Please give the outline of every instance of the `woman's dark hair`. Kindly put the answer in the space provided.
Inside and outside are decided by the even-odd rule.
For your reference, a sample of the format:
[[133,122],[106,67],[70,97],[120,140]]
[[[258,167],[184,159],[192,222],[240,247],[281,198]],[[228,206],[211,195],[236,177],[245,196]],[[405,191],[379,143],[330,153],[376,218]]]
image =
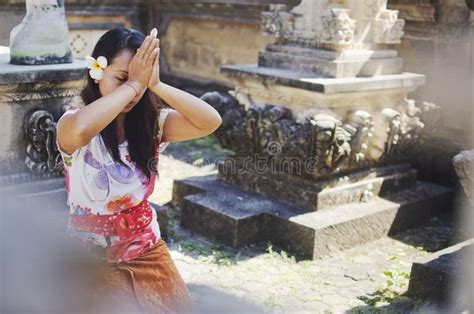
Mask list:
[[[151,171],[157,172],[157,168],[156,161],[154,157],[155,147],[153,137],[157,134],[157,129],[158,125],[157,121],[160,110],[163,107],[161,101],[157,96],[147,89],[143,96],[133,108],[126,114],[124,123],[125,133],[128,144],[129,153],[132,161],[142,170],[150,181],[151,175]],[[96,44],[91,56],[97,59],[100,56],[104,56],[110,64],[115,57],[119,55],[122,51],[127,49],[135,53],[145,39],[145,35],[138,31],[131,29],[120,27],[109,30],[103,34]],[[127,166],[121,159],[118,147],[118,134],[116,124],[116,118],[100,132],[106,146],[115,161]],[[87,84],[81,92],[81,96],[85,106],[101,97],[98,85],[94,81],[89,74],[87,76]]]

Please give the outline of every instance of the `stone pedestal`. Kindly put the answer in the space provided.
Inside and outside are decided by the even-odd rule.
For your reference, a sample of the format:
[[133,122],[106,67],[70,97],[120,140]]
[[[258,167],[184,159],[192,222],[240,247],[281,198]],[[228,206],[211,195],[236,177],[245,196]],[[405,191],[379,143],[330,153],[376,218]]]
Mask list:
[[61,158],[54,142],[56,134],[55,122],[70,105],[81,106],[79,94],[85,83],[86,68],[82,60],[76,60],[72,63],[51,65],[27,66],[16,65],[9,63],[11,55],[7,54],[0,54],[0,95],[1,143],[3,148],[0,154],[0,161],[2,165],[0,172],[0,181],[3,187],[14,182],[28,181],[34,179],[58,176],[62,175],[62,165]]
[[[242,247],[247,245],[272,243],[293,254],[297,254],[307,259],[318,259],[335,252],[413,227],[450,209],[451,190],[434,184],[416,181],[398,174],[395,169],[372,169],[363,173],[354,173],[348,181],[357,180],[354,184],[348,183],[312,193],[303,186],[294,186],[289,182],[274,182],[256,192],[252,191],[254,182],[249,181],[247,188],[233,186],[218,179],[216,175],[197,177],[175,181],[173,192],[173,203],[179,205],[182,211],[181,226],[233,247]],[[303,196],[308,198],[314,203],[308,204],[301,204]],[[263,178],[261,182],[262,186],[269,182]],[[321,186],[329,185],[329,182],[321,182]]]
[[233,246],[239,246],[270,241],[289,251],[313,259],[412,227],[451,208],[452,189],[419,180],[411,162],[438,119],[436,105],[426,102],[420,103],[408,98],[408,94],[424,83],[424,75],[402,71],[402,62],[392,45],[400,42],[404,22],[397,17],[398,12],[386,9],[386,1],[355,1],[304,0],[289,13],[283,5],[271,5],[271,11],[262,14],[262,26],[264,33],[275,35],[278,41],[259,53],[258,64],[226,65],[220,69],[236,86],[229,94],[207,93],[202,98],[216,108],[223,116],[223,124],[215,133],[222,146],[236,152],[218,164],[218,175],[175,181],[173,201],[182,208],[182,226]]

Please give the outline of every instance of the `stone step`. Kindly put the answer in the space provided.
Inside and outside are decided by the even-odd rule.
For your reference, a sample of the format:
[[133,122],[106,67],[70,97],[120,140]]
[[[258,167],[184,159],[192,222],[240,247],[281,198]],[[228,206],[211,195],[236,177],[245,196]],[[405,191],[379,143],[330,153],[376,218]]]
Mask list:
[[293,70],[303,72],[335,78],[368,77],[379,75],[399,74],[402,70],[403,62],[401,58],[358,59],[338,60],[329,60],[313,56],[309,56],[270,51],[260,51],[258,58],[258,65],[262,67],[266,67]]
[[456,296],[456,305],[461,309],[469,304],[466,298],[460,298],[459,292],[467,295],[470,290],[468,286],[463,287],[461,282],[463,278],[470,284],[471,288],[474,281],[474,272],[472,269],[472,261],[474,257],[474,239],[471,238],[457,244],[436,252],[425,258],[415,261],[412,266],[407,294],[408,296],[419,299],[430,300],[442,303],[446,303],[453,301],[452,297]]
[[350,248],[354,246],[375,240],[385,236],[389,236],[427,221],[432,217],[448,211],[451,207],[452,191],[447,188],[426,182],[418,181],[414,188],[388,195],[383,198],[378,197],[369,202],[364,202],[347,204],[323,211],[314,212],[292,217],[291,221],[315,230],[313,258],[319,258],[334,252]]
[[[172,205],[179,205],[187,200],[192,200],[193,197],[202,198],[208,207],[221,206],[221,211],[230,217],[237,218],[244,218],[271,211],[277,215],[287,218],[291,217],[296,214],[301,214],[305,213],[305,209],[293,205],[289,203],[272,199],[256,193],[240,189],[218,180],[216,174],[201,176],[180,180],[174,180]],[[206,194],[204,198],[201,197]]]
[[[174,180],[173,185],[173,190],[171,203],[176,206],[183,202],[184,197],[189,195],[212,191],[218,194],[234,193],[239,197],[247,197],[250,195],[264,199],[268,199],[259,194],[249,191],[245,191],[218,179],[217,174],[210,174],[212,175],[197,176],[185,179],[178,180]],[[289,207],[294,208],[298,213],[303,213],[304,209],[282,201],[278,203],[284,204]]]
[[240,247],[252,244],[271,242],[290,252],[299,254],[309,259],[317,259],[333,252],[349,248],[417,225],[449,209],[451,200],[451,190],[431,183],[419,182],[414,187],[383,198],[378,197],[369,202],[347,204],[322,211],[308,212],[303,208],[293,206],[288,203],[272,199],[252,192],[248,192],[219,181],[213,175],[175,181],[173,202],[181,207],[181,226],[208,237],[213,240],[222,242],[232,247]]
[[[218,164],[218,178],[232,185],[248,191],[252,191],[269,197],[288,202],[302,208],[306,208],[310,211],[315,211],[364,200],[369,200],[376,196],[382,196],[413,187],[416,183],[417,172],[408,164],[402,164],[379,167],[362,170],[341,177],[316,180],[311,180],[272,171],[256,171],[251,163],[240,164],[240,161],[234,158],[232,163],[223,162]],[[234,175],[238,171],[239,175]]]

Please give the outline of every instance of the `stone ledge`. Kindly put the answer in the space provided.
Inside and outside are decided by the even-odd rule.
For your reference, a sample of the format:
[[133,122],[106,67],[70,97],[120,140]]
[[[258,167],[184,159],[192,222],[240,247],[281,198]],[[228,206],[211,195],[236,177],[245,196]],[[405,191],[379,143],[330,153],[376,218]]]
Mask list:
[[29,65],[18,65],[10,64],[10,55],[5,53],[0,55],[0,63],[2,66],[2,70],[0,74],[0,85],[13,84],[36,83],[39,81],[65,81],[63,80],[71,81],[85,79],[87,72],[87,68],[83,60],[75,59],[73,63],[58,64],[27,66]]
[[239,81],[252,80],[264,85],[280,85],[322,93],[327,94],[331,94],[366,91],[371,92],[379,90],[392,89],[413,89],[424,84],[425,80],[425,76],[420,74],[405,72],[398,74],[383,75],[372,77],[348,78],[329,78],[306,73],[289,70],[264,67],[260,67],[256,64],[245,64],[243,65],[226,65],[221,67],[220,73],[225,75],[234,80]]
[[[371,168],[343,175],[342,177],[313,180],[274,171],[257,171],[254,164],[248,163],[243,164],[239,159],[233,159],[233,165],[224,162],[218,164],[218,178],[231,185],[247,191],[255,192],[314,211],[359,201],[363,199],[370,199],[374,196],[382,196],[415,186],[416,182],[416,170],[412,169],[409,164],[402,164]],[[231,169],[236,165],[236,169]]]

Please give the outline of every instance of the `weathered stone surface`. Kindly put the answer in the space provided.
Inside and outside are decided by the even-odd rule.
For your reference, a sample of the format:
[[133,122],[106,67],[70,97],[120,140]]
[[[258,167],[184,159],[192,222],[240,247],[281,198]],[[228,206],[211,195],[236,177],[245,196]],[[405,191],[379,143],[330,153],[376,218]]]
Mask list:
[[309,180],[296,175],[290,175],[278,172],[270,168],[263,170],[256,168],[255,164],[243,161],[236,157],[232,157],[229,163],[223,162],[218,164],[218,178],[232,185],[247,191],[251,191],[291,203],[303,208],[307,208],[314,211],[354,202],[367,202],[378,196],[382,196],[412,187],[416,184],[416,171],[407,164],[396,165],[374,168],[324,180]]
[[[236,249],[225,246],[221,247],[222,253],[233,255],[229,259],[234,262],[227,267],[210,259],[196,258],[200,251],[184,246],[189,242],[201,244],[211,249],[215,243],[209,243],[209,239],[177,224],[173,230],[185,239],[170,239],[169,248],[179,270],[186,276],[185,281],[194,292],[193,297],[198,307],[212,298],[219,298],[221,291],[226,291],[230,294],[235,294],[235,280],[240,280],[239,289],[244,296],[243,300],[252,304],[269,306],[269,312],[277,312],[294,313],[293,308],[280,302],[283,297],[290,295],[298,298],[304,309],[303,313],[321,313],[325,311],[337,313],[356,311],[363,312],[368,310],[370,300],[379,296],[377,290],[386,286],[387,277],[382,275],[386,269],[394,269],[390,256],[396,256],[402,265],[402,270],[409,273],[413,260],[428,256],[433,247],[444,247],[458,241],[453,235],[458,226],[454,224],[450,215],[443,215],[435,219],[431,219],[425,224],[408,229],[398,234],[388,236],[332,254],[328,257],[315,260],[301,260],[294,262],[288,258],[274,246],[272,253],[260,246],[253,245],[243,248]],[[182,170],[176,171],[177,162],[171,156],[163,155],[161,162],[163,167],[162,178],[183,179]],[[404,313],[416,310],[419,305],[408,298],[397,298],[406,305],[394,302],[384,309],[391,313]],[[351,268],[355,263],[370,271],[370,279],[355,282],[352,278],[344,276],[346,270]],[[340,298],[334,298],[334,304],[321,303],[322,295],[335,294]],[[204,174],[201,168],[194,166],[194,173],[186,169],[186,173],[196,179]],[[171,190],[173,180],[160,182],[161,190]],[[170,210],[171,215],[180,215],[182,208],[178,207]],[[171,199],[171,192],[157,198],[161,201]],[[209,276],[208,285],[201,284],[202,279]],[[438,311],[434,309],[428,312],[451,313],[454,311]],[[224,282],[230,282],[232,286],[224,288]],[[404,288],[402,292],[406,291],[408,279]],[[421,305],[423,313],[428,311]],[[181,190],[175,183],[175,190]],[[342,299],[345,307],[339,305]],[[162,193],[155,190],[156,196]],[[186,147],[184,143],[175,144]],[[213,170],[206,174],[215,174]]]
[[[472,307],[472,300],[463,298],[459,298],[460,289],[472,289],[473,278],[472,263],[474,256],[474,239],[470,239],[432,254],[428,257],[417,261],[413,264],[410,277],[410,281],[407,293],[410,297],[429,299],[438,302],[444,303],[456,300],[456,307],[463,308],[471,303]],[[470,285],[470,287],[460,287],[461,282],[463,282],[463,276]],[[463,268],[463,263],[467,266]]]
[[[12,183],[18,179],[27,180],[39,175],[31,172],[31,165],[38,161],[31,159],[33,149],[43,153],[47,150],[43,147],[38,148],[31,143],[34,131],[38,124],[27,125],[26,117],[32,113],[40,110],[43,112],[41,121],[50,126],[47,130],[42,129],[35,131],[46,138],[46,133],[52,130],[51,126],[64,112],[65,106],[72,105],[80,105],[80,101],[76,103],[79,94],[85,83],[86,68],[84,62],[77,60],[68,64],[61,64],[30,66],[13,65],[9,63],[10,54],[0,54],[0,66],[2,70],[0,74],[0,124],[2,125],[1,142],[3,149],[0,155],[0,162],[2,166],[0,170],[0,183],[5,184]],[[27,164],[27,156],[32,161]]]
[[[27,67],[8,63],[11,56],[7,53],[2,53],[0,56],[0,65],[2,69],[0,73],[0,84],[2,85],[24,83],[36,83],[47,82],[57,84],[63,82],[72,82],[78,80],[82,81],[80,83],[85,84],[85,77],[87,69],[83,60],[74,60],[74,62],[60,65],[56,64],[32,66]],[[8,97],[8,93],[13,91],[12,90],[2,89],[2,97]],[[7,86],[3,86],[5,89]]]
[[356,264],[349,266],[344,275],[345,276],[357,281],[363,280],[369,277],[368,271],[366,265]]
[[[393,234],[422,222],[448,209],[451,198],[451,190],[437,185],[421,182],[412,188],[364,203],[351,203],[316,212],[308,212],[301,208],[254,193],[241,190],[219,181],[215,175],[174,181],[174,189],[180,197],[173,200],[182,208],[181,226],[215,240],[221,241],[230,246],[237,247],[271,241],[289,251],[301,254],[306,258],[313,259],[320,258],[332,252],[347,249],[356,245],[377,239],[388,234]],[[191,195],[186,194],[193,190]]]
[[365,51],[365,54],[358,51],[352,54],[350,51],[344,53],[340,52],[334,52],[332,56],[329,55],[330,51],[323,53],[317,50],[294,46],[281,46],[282,48],[276,45],[269,45],[265,51],[259,51],[258,66],[265,67],[292,70],[312,75],[316,74],[334,78],[359,77],[365,77],[377,75],[398,74],[402,72],[402,59],[394,57],[391,53],[381,53],[377,54],[377,51]]
[[[232,94],[245,109],[245,113],[231,111],[227,120],[242,128],[221,141],[227,144],[237,138],[243,138],[237,146],[236,155],[253,158],[252,153],[264,158],[270,152],[272,161],[294,159],[298,167],[312,158],[316,158],[315,167],[298,175],[305,178],[312,176],[317,180],[333,176],[341,177],[345,174],[376,166],[396,163],[394,156],[408,157],[408,153],[423,137],[419,133],[425,126],[418,115],[430,106],[417,107],[414,101],[407,99],[407,94],[424,84],[424,75],[401,72],[402,61],[394,50],[387,49],[386,44],[400,43],[404,21],[398,18],[398,11],[388,10],[386,2],[355,4],[349,1],[334,2],[305,0],[290,11],[285,5],[274,5],[262,15],[262,27],[265,34],[273,34],[278,38],[276,43],[260,52],[258,64],[223,65],[220,72],[232,80],[236,86]],[[262,172],[250,177],[248,184],[256,191],[265,195],[285,193],[285,180],[267,187],[259,181]],[[353,199],[343,196],[348,202],[362,198],[368,202],[381,184],[368,183],[366,187],[362,182],[358,193],[352,193]],[[326,196],[332,206],[341,205],[332,201],[330,193]],[[296,193],[290,193],[286,200],[298,197]]]
[[334,79],[315,76],[309,77],[306,73],[283,69],[279,69],[263,67],[256,65],[226,65],[221,67],[221,73],[227,75],[228,77],[237,81],[248,80],[253,80],[261,84],[270,85],[274,84],[297,88],[328,94],[342,93],[359,91],[369,91],[400,88],[410,91],[416,87],[424,84],[425,79],[424,75],[406,72],[398,74],[392,74],[380,76],[355,78]]
[[247,175],[250,170],[258,174],[249,179],[248,185],[255,185],[260,176],[269,176],[268,172],[289,177],[294,176],[316,181],[337,176],[341,181],[349,173],[383,165],[396,164],[412,161],[419,151],[419,146],[429,134],[431,122],[436,119],[436,106],[425,102],[420,106],[411,100],[403,100],[393,108],[376,109],[370,113],[360,108],[355,109],[356,103],[348,107],[334,108],[332,113],[330,108],[310,107],[302,110],[267,104],[261,105],[240,106],[235,98],[216,92],[205,93],[201,98],[212,105],[223,117],[223,123],[216,133],[216,137],[223,146],[235,152],[235,156],[229,156],[223,160],[225,167],[220,167],[220,172],[231,173],[225,177]]
[[467,151],[463,151],[457,155],[453,159],[453,164],[461,184],[471,203],[474,204],[474,182],[473,184],[474,178],[474,150]]
[[287,11],[286,6],[276,6],[270,7],[270,11],[263,14],[265,23],[262,23],[264,33],[276,35],[282,42],[307,46],[314,48],[321,48],[338,50],[379,48],[383,44],[389,44],[400,43],[400,38],[403,34],[404,20],[398,19],[398,10],[386,10],[387,2],[374,2],[361,4],[348,1],[341,1],[336,4],[329,3],[325,1],[316,1],[304,0],[296,7]]

